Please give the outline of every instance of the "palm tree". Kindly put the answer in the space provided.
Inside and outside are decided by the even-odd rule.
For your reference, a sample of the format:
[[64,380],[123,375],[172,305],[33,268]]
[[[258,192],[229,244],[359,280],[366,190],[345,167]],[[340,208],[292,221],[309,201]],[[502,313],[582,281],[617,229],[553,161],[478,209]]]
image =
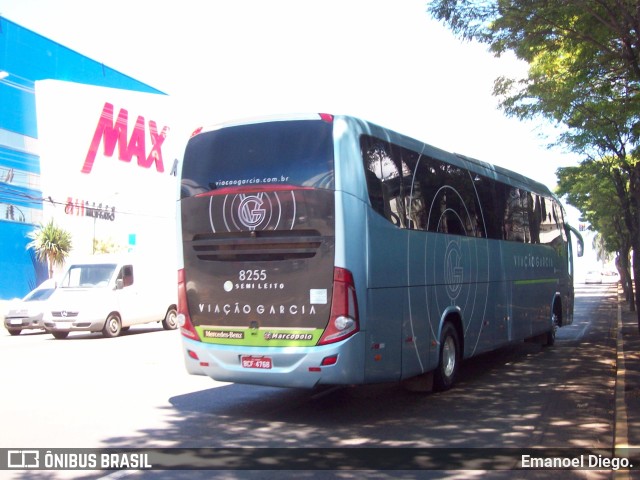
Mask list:
[[29,233],[28,236],[32,241],[25,247],[28,249],[33,248],[35,252],[37,259],[48,264],[49,278],[53,277],[53,267],[56,265],[63,265],[65,259],[69,254],[72,248],[71,234],[65,230],[54,225],[53,219],[46,225],[41,224],[40,227]]

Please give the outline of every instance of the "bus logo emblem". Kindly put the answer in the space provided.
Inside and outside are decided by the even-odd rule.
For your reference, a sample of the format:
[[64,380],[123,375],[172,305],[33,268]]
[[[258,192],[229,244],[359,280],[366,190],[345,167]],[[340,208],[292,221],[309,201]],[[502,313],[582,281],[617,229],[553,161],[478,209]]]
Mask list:
[[456,241],[451,241],[447,246],[447,250],[445,256],[445,278],[447,294],[452,301],[456,299],[460,294],[464,277],[464,270],[462,264],[462,254],[460,244]]
[[255,229],[258,226],[266,219],[266,211],[263,207],[264,201],[263,203],[262,194],[255,195],[241,196],[241,200],[238,207],[238,219],[243,226],[251,230]]
[[209,206],[209,215],[210,225],[213,233],[224,232],[251,232],[269,230],[293,230],[297,218],[298,204],[294,191],[282,192],[265,192],[228,194],[222,197],[216,196],[211,196]]

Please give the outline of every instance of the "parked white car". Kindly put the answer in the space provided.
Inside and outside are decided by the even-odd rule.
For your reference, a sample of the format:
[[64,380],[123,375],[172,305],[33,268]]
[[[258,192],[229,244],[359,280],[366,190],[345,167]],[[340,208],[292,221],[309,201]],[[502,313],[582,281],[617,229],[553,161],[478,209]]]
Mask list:
[[11,335],[19,335],[23,330],[34,329],[43,329],[43,314],[56,288],[55,280],[47,280],[33,290],[20,300],[10,304],[4,316],[4,326]]
[[115,337],[133,325],[160,321],[165,329],[174,329],[178,326],[176,322],[177,306],[176,270],[164,271],[160,265],[148,266],[138,262],[131,256],[96,255],[82,261],[71,263],[58,287],[58,291],[45,314],[43,320],[44,328],[58,339],[66,338],[70,332],[77,331],[102,332],[105,337]]
[[585,277],[585,284],[601,284],[602,282],[602,275],[601,271],[597,270],[591,270],[593,271],[588,271]]

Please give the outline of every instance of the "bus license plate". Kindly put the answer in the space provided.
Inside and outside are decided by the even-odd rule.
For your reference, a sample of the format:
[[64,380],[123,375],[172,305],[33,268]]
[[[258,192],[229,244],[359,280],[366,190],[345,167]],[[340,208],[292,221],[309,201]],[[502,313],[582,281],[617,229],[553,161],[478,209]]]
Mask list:
[[268,357],[261,357],[245,356],[241,356],[241,363],[243,368],[256,369],[272,369],[272,359]]

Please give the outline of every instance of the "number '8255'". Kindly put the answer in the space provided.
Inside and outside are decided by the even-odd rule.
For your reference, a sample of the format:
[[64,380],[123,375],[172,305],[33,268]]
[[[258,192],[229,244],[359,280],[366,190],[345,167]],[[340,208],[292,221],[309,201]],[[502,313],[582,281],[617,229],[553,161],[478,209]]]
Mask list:
[[240,270],[238,275],[239,281],[263,281],[267,279],[267,271],[263,269],[262,271],[257,269],[253,270]]

